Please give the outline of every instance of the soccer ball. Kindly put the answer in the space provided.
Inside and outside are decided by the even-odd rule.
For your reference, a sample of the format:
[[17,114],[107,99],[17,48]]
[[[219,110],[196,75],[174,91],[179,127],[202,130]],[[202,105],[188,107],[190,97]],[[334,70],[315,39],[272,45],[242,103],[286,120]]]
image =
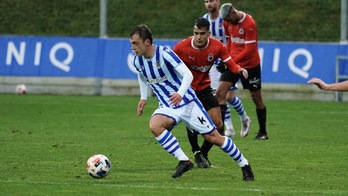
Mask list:
[[27,93],[26,92],[26,86],[24,84],[20,84],[16,86],[16,93],[20,95]]
[[88,174],[94,178],[102,178],[106,176],[109,172],[111,168],[111,163],[108,158],[104,155],[100,154],[97,154],[92,156],[87,160],[87,164],[86,165]]

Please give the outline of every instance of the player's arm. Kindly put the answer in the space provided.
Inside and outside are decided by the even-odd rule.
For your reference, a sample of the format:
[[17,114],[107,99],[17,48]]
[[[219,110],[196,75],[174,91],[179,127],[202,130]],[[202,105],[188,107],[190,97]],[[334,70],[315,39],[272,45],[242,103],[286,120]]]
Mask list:
[[248,26],[245,31],[246,31],[245,43],[244,50],[237,55],[233,57],[234,61],[238,63],[239,62],[243,60],[248,58],[248,56],[252,55],[256,47],[257,50],[257,31],[256,26],[252,25],[248,25]]
[[186,65],[183,62],[176,66],[175,69],[182,77],[182,81],[181,85],[176,93],[171,94],[170,100],[172,105],[177,105],[181,102],[182,98],[189,88],[193,80],[193,76],[191,72]]
[[348,91],[348,80],[341,82],[337,83],[327,84],[320,79],[318,78],[313,78],[307,82],[310,83],[317,85],[318,87],[319,88],[326,91]]
[[226,47],[224,45],[221,49],[221,52],[219,56],[221,60],[232,73],[243,75],[244,78],[248,78],[248,73],[246,69],[240,67],[232,58],[229,54]]
[[235,62],[239,62],[244,59],[245,59],[251,54],[253,54],[253,52],[256,47],[256,42],[254,39],[253,41],[246,43],[245,44],[244,50],[237,55],[233,58]]
[[193,75],[192,73],[185,64],[183,62],[179,64],[175,69],[179,74],[183,76],[182,83],[178,91],[178,93],[182,96],[186,93],[191,84],[193,80]]
[[226,37],[228,37],[227,40],[226,44],[226,48],[229,50],[231,46],[231,37],[232,37],[229,32],[228,30],[229,28],[228,29],[229,23],[225,21],[223,21],[223,25],[225,30]]
[[146,81],[144,76],[142,74],[138,73],[138,80],[140,88],[140,99],[138,103],[137,111],[137,115],[140,116],[141,116],[143,112],[143,108],[144,108],[147,102],[147,99],[148,85]]

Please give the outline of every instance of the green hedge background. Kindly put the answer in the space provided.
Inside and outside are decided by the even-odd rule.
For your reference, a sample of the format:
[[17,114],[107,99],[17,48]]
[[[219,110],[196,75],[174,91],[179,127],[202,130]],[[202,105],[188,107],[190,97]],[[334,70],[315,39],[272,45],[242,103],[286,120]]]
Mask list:
[[[338,42],[340,38],[340,0],[221,0],[221,4],[227,2],[233,3],[237,9],[250,13],[258,23],[259,33],[259,39],[267,41],[293,41]],[[5,35],[62,36],[99,37],[99,20],[100,0],[1,0],[0,5],[0,34]],[[108,0],[108,37],[124,37],[128,38],[128,34],[133,27],[141,23],[147,24],[153,31],[155,38],[185,38],[192,34],[192,29],[193,21],[205,13],[204,0]]]

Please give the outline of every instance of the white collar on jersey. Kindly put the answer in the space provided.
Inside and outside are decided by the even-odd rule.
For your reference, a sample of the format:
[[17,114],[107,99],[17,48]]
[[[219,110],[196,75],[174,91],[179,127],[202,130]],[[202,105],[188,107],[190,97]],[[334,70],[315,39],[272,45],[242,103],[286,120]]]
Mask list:
[[205,47],[203,48],[199,48],[195,47],[193,43],[194,39],[194,36],[192,36],[191,43],[192,48],[199,50],[202,50],[208,47],[210,40],[209,38],[211,37],[208,37],[207,43]]
[[244,12],[240,12],[244,15],[243,16],[238,22],[239,23],[243,22],[246,17],[246,14]]

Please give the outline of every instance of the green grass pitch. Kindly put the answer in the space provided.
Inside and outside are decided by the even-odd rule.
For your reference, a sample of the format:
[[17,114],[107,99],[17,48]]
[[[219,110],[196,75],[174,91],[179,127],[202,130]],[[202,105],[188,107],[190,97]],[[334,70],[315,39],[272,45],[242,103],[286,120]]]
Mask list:
[[[247,138],[241,138],[237,135],[233,140],[251,164],[255,175],[255,182],[243,182],[240,167],[218,148],[214,147],[210,153],[210,160],[217,168],[201,169],[195,168],[178,179],[171,179],[177,164],[176,159],[163,150],[155,140],[148,128],[148,121],[157,104],[154,97],[149,98],[143,117],[136,117],[137,97],[62,96],[42,95],[14,95],[2,94],[0,98],[0,195],[348,195],[348,141],[348,103],[280,100],[265,100],[268,112],[267,126],[270,139],[266,141],[255,141],[254,137],[258,128],[255,108],[250,98],[242,100],[248,114],[252,118],[251,132]],[[88,158],[97,153],[105,154],[111,161],[112,167],[108,176],[102,179],[94,179],[87,175],[85,165]],[[181,124],[172,131],[189,157],[193,159],[184,126]],[[240,121],[235,112],[231,111],[236,131],[240,129]]]

